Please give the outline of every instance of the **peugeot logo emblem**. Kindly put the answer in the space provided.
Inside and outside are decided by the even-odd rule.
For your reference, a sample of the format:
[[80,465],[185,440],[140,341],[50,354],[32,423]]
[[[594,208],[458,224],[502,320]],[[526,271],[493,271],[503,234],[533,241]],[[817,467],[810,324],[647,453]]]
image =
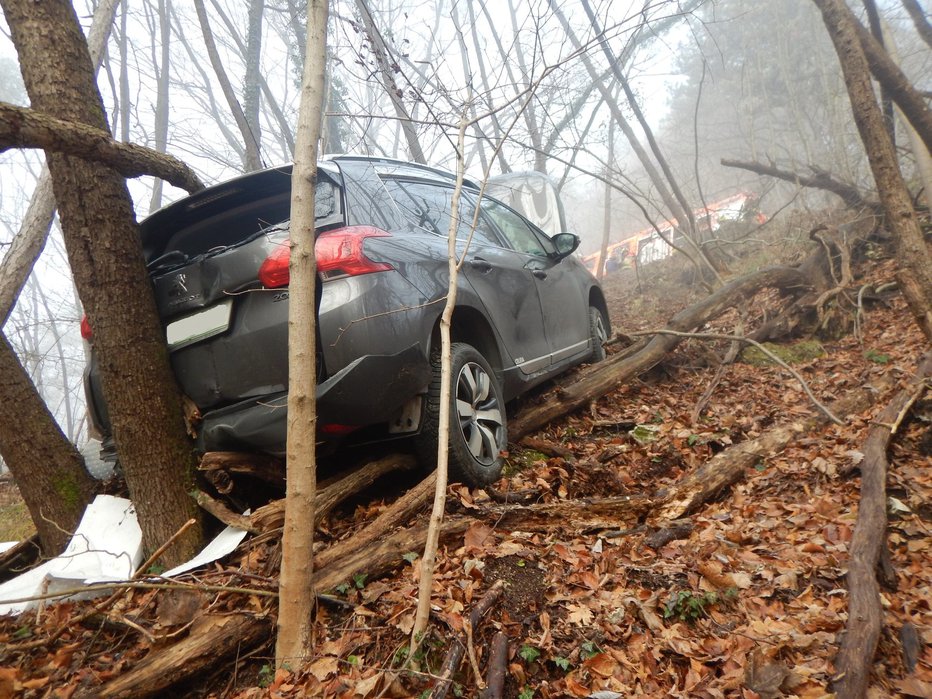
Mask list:
[[186,273],[180,273],[172,281],[168,293],[171,298],[176,298],[189,293],[187,286]]

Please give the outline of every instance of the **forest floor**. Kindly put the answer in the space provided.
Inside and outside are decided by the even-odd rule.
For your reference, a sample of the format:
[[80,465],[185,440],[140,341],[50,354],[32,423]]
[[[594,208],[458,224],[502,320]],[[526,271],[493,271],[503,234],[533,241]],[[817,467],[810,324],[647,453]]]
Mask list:
[[[832,663],[847,618],[846,559],[860,497],[856,468],[868,428],[895,390],[889,387],[864,413],[800,436],[783,451],[761,459],[739,483],[689,517],[673,540],[657,541],[656,531],[634,519],[615,529],[577,527],[557,519],[544,531],[512,531],[481,520],[441,547],[434,584],[432,630],[419,651],[417,668],[402,671],[415,607],[419,559],[414,551],[390,574],[372,579],[361,574],[330,591],[339,601],[318,605],[314,659],[299,672],[273,671],[273,639],[200,677],[173,695],[230,697],[367,696],[419,696],[430,687],[452,636],[463,628],[463,618],[495,580],[505,581],[503,598],[473,633],[478,666],[486,667],[492,634],[504,630],[510,641],[505,696],[520,697],[816,697],[831,696]],[[754,360],[729,364],[703,411],[693,414],[717,369],[712,351],[723,353],[727,345],[688,340],[655,369],[533,436],[569,451],[561,457],[514,445],[499,490],[537,491],[540,503],[655,493],[729,446],[755,437],[777,423],[809,418],[815,410],[797,381],[781,366]],[[157,590],[128,590],[115,609],[73,625],[88,603],[66,602],[0,621],[0,698],[93,695],[92,689],[167,646],[204,613],[243,610],[262,615],[275,607],[268,596],[210,592],[194,596]],[[932,696],[932,405],[926,400],[896,435],[890,450],[888,545],[897,575],[896,589],[882,589],[884,625],[871,676],[871,697]],[[873,384],[885,375],[908,380],[927,347],[898,294],[864,308],[860,341],[852,335],[804,345],[804,356],[786,355],[820,400],[829,401],[852,388]],[[671,315],[698,298],[678,266],[659,264],[639,281],[629,269],[605,279],[614,330],[626,333],[662,327]],[[274,592],[279,542],[266,536],[192,578],[201,582],[238,584]],[[350,536],[386,507],[385,486],[336,510],[319,529],[317,548]],[[490,503],[486,492],[451,485],[448,512],[469,514]],[[900,634],[905,624],[916,628],[922,649],[914,673],[905,670]],[[892,280],[893,261],[882,256],[861,267],[856,285]],[[456,676],[455,696],[476,696],[477,680],[467,659]],[[764,293],[744,310],[758,316],[771,307],[776,296]],[[730,313],[708,331],[733,333],[739,314]],[[64,626],[67,630],[52,644],[29,644]]]

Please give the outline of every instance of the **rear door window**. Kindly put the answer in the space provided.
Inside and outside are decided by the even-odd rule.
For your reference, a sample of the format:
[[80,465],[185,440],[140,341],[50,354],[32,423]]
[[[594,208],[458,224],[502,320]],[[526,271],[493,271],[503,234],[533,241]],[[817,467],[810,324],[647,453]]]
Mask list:
[[[425,182],[387,178],[383,182],[404,217],[414,226],[440,236],[447,237],[450,226],[454,191],[452,187]],[[466,191],[461,193],[457,226],[457,238],[464,241],[469,237],[476,209],[474,198]],[[495,229],[481,213],[472,239],[477,243],[502,247],[502,242]]]

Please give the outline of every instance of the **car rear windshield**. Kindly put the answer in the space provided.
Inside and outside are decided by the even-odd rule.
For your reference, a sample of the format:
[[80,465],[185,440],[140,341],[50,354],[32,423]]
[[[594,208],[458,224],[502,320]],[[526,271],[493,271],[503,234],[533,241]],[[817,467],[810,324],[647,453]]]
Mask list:
[[[166,256],[182,259],[189,259],[242,244],[254,239],[263,232],[288,220],[290,216],[290,173],[286,173],[275,180],[274,187],[263,181],[263,187],[220,188],[212,198],[210,190],[200,197],[192,197],[190,203],[180,202],[150,217],[142,224],[142,234],[147,261],[151,267]],[[318,181],[315,202],[315,217],[319,225],[339,222],[341,213],[340,188],[323,177]]]

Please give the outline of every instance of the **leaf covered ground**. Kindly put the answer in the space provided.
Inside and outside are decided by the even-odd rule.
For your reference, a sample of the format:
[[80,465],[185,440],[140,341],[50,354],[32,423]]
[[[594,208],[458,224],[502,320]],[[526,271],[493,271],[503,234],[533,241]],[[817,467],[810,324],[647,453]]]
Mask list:
[[[520,697],[820,697],[831,696],[832,660],[847,618],[846,556],[859,505],[857,466],[867,431],[898,383],[909,378],[927,347],[899,296],[892,293],[864,304],[859,334],[821,341],[819,351],[792,364],[823,403],[861,386],[879,386],[873,407],[838,424],[804,433],[780,453],[760,458],[739,483],[689,517],[670,525],[621,514],[603,526],[575,526],[560,517],[533,531],[514,530],[483,518],[443,545],[435,578],[431,633],[403,673],[415,605],[419,559],[412,550],[390,575],[374,578],[360,574],[339,585],[317,609],[315,657],[302,669],[273,671],[271,641],[206,672],[176,692],[180,696],[292,697],[419,696],[430,688],[448,647],[463,632],[465,616],[495,581],[504,581],[504,597],[472,634],[477,666],[485,668],[494,631],[505,631],[510,639],[505,696]],[[809,418],[815,409],[797,381],[782,367],[759,361],[738,361],[721,370],[721,379],[696,413],[728,345],[689,340],[659,367],[535,435],[534,447],[515,445],[509,455],[509,475],[496,488],[551,503],[658,492],[729,446],[760,435],[774,425]],[[112,607],[93,613],[86,601],[52,605],[0,623],[0,697],[93,696],[96,687],[221,615],[239,611],[262,617],[273,611],[280,546],[274,536],[249,539],[233,557],[191,577],[203,590],[129,589]],[[872,697],[929,696],[932,689],[932,501],[930,404],[919,403],[890,448],[888,543],[897,586],[882,588],[884,626],[872,673]],[[610,276],[605,282],[615,329],[627,333],[658,327],[697,296],[680,269],[661,268],[639,283],[631,269]],[[332,514],[321,528],[316,547],[349,537],[386,507],[384,486]],[[732,333],[739,321],[751,327],[779,304],[770,291],[705,330]],[[479,513],[490,504],[490,494],[453,484],[448,501],[451,515]],[[862,266],[858,285],[892,280],[893,261],[881,258]],[[461,665],[450,695],[476,696],[477,681],[468,658]],[[920,649],[914,672],[906,670],[901,636],[914,630]],[[253,594],[212,589],[219,584],[255,590]]]

